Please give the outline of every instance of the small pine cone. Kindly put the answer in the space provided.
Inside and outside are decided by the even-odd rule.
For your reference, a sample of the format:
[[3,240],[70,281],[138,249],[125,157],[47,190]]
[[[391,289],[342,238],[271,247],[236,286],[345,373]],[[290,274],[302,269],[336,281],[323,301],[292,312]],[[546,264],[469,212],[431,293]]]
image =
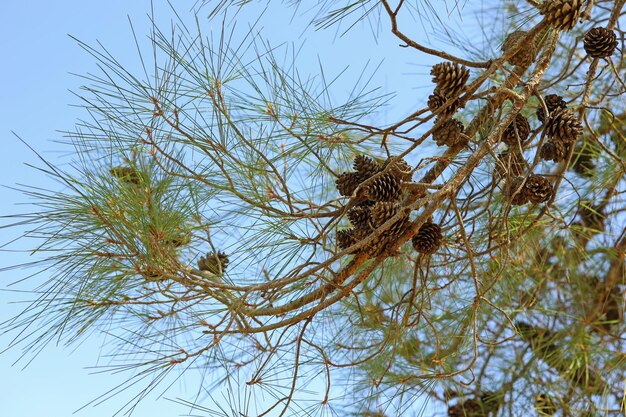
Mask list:
[[436,90],[432,95],[429,96],[427,104],[430,110],[434,113],[438,115],[444,116],[450,116],[455,113],[458,108],[458,101],[455,101],[450,104],[444,109],[443,106],[447,102],[448,98]]
[[412,239],[412,243],[415,250],[420,253],[428,255],[436,252],[439,248],[441,244],[443,236],[442,234],[441,227],[437,224],[430,222],[425,222],[420,228],[417,234],[414,235]]
[[[544,100],[549,114],[550,114],[557,109],[566,109],[567,105],[564,99],[560,96],[556,94],[550,94],[546,96],[545,95]],[[536,114],[540,122],[544,123],[546,121],[546,117],[544,109],[541,104],[537,109]]]
[[535,409],[540,416],[550,416],[554,415],[558,411],[558,407],[556,403],[552,397],[546,394],[540,394],[535,397]]
[[594,162],[594,156],[592,152],[587,148],[583,146],[575,148],[574,155],[574,161],[571,167],[578,174],[584,177],[592,177],[596,166]]
[[337,231],[336,236],[336,240],[337,246],[340,250],[344,250],[356,243],[358,240],[355,233],[354,229],[346,229]]
[[336,186],[338,190],[341,195],[350,197],[362,181],[362,178],[360,174],[355,172],[348,173],[343,173],[337,178],[336,182]]
[[448,97],[453,97],[461,93],[465,86],[470,74],[469,70],[464,66],[457,63],[446,61],[433,66],[430,73],[433,77],[432,81],[436,84],[436,90],[442,95]]
[[206,257],[201,256],[197,262],[198,268],[200,271],[204,271],[219,275],[223,274],[225,271],[229,262],[229,259],[227,255],[220,251],[216,253],[212,252],[207,253]]
[[513,178],[505,185],[504,190],[504,194],[509,198],[512,205],[521,205],[525,204],[530,201],[526,188],[522,185],[524,181],[524,177],[519,176]]
[[[507,62],[508,62],[512,65],[526,67],[531,65],[537,54],[537,50],[534,42],[532,39],[522,45],[516,54],[509,58]],[[527,35],[527,31],[515,31],[506,36],[501,49],[502,52],[507,53],[518,47],[523,38]]]
[[526,142],[530,135],[530,125],[527,118],[522,115],[518,113],[515,118],[513,122],[508,125],[503,134],[503,141],[511,148],[518,149],[519,147],[523,147],[524,143]]
[[565,143],[549,140],[545,143],[544,143],[540,151],[540,157],[547,161],[561,162],[565,159],[570,149],[570,145]]
[[549,118],[545,126],[547,136],[555,142],[562,142],[568,144],[575,142],[582,132],[583,128],[582,123],[578,119],[574,113],[567,109],[557,109],[551,113]]
[[612,55],[617,47],[618,43],[616,37],[615,32],[606,28],[600,27],[594,27],[585,34],[583,41],[585,50],[591,58],[605,58]]
[[524,186],[524,191],[528,198],[532,203],[537,204],[548,201],[552,197],[553,193],[553,189],[551,184],[548,179],[543,176],[534,174],[529,176]]
[[584,2],[583,0],[545,0],[540,7],[540,13],[545,16],[546,21],[556,29],[567,31],[572,29],[576,24],[583,10]]
[[370,227],[369,224],[371,219],[370,208],[369,206],[359,205],[352,208],[347,212],[347,216],[351,223],[355,228],[363,229],[367,229]]
[[378,163],[373,158],[363,155],[357,155],[354,159],[353,167],[355,171],[359,173],[361,177],[361,181],[363,181],[381,171],[381,169]]
[[390,173],[385,173],[373,180],[367,187],[365,191],[365,194],[367,198],[373,201],[395,201],[399,199],[402,193],[402,181],[392,174]]
[[455,119],[451,119],[446,121],[437,129],[432,134],[433,138],[438,146],[444,146],[455,147],[463,144],[464,147],[467,142],[467,137],[463,135],[464,129],[463,123]]
[[[398,179],[404,182],[411,182],[413,175],[413,168],[402,158],[395,162],[394,166],[389,169],[389,173],[393,175]],[[383,169],[386,169],[389,164],[394,156],[392,156],[386,160],[383,166]]]
[[507,176],[515,177],[523,175],[526,169],[527,164],[522,154],[515,151],[507,151],[499,154],[496,162],[496,166],[494,170],[494,176],[498,178],[501,177],[509,177]]

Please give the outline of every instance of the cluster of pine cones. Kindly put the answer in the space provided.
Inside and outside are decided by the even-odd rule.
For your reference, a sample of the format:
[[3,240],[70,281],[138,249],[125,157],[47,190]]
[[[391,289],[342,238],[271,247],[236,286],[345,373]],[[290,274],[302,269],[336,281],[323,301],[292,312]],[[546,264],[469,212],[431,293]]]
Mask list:
[[[341,195],[351,197],[360,185],[375,175],[380,174],[362,187],[362,192],[365,199],[349,210],[347,216],[353,228],[337,231],[337,244],[340,249],[345,249],[369,237],[388,220],[397,215],[401,208],[399,201],[404,190],[403,183],[412,181],[412,167],[403,159],[393,161],[393,157],[388,159],[382,166],[372,158],[362,155],[357,155],[354,160],[353,167],[355,171],[341,174],[336,181],[337,188]],[[360,249],[371,256],[377,256],[384,252],[389,244],[393,243],[399,236],[403,234],[410,223],[408,213],[402,215],[387,229],[374,238],[364,247]],[[388,167],[392,162],[394,166]]]
[[[356,194],[365,196],[358,204],[348,210],[347,216],[353,227],[337,231],[337,244],[340,250],[346,249],[358,242],[369,239],[368,243],[358,250],[373,256],[377,256],[386,252],[389,246],[395,242],[407,229],[410,225],[409,213],[405,212],[400,203],[404,188],[404,184],[412,180],[412,167],[403,159],[389,158],[382,166],[372,158],[362,155],[355,156],[353,165],[354,171],[341,174],[336,181],[337,188],[341,195],[352,197],[362,184],[361,191]],[[413,239],[413,246],[419,253],[430,254],[435,252],[441,243],[442,235],[440,226],[431,222],[425,222]],[[389,220],[399,214],[398,218],[383,232],[373,236],[375,232]],[[372,181],[365,182],[378,174]]]
[[[460,106],[458,96],[462,93],[469,78],[470,72],[466,67],[457,63],[446,61],[433,66],[431,70],[432,80],[436,85],[432,95],[429,96],[427,104],[430,110],[439,117],[448,117],[454,114]],[[445,103],[449,101],[452,101],[447,105]]]

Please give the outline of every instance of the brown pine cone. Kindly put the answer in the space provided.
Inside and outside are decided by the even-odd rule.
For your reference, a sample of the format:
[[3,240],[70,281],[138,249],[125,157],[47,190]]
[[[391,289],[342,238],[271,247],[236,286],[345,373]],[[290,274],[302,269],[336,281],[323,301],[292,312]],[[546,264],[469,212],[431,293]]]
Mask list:
[[229,262],[228,256],[224,253],[220,251],[216,253],[212,252],[207,253],[206,257],[201,256],[197,262],[198,268],[200,271],[204,271],[219,275],[224,273]]
[[527,118],[522,115],[518,113],[512,123],[510,123],[504,131],[502,138],[503,142],[507,144],[511,148],[517,149],[519,148],[523,148],[523,146],[529,137],[531,128]]
[[367,198],[373,201],[395,201],[399,199],[402,193],[402,181],[392,174],[390,173],[384,173],[372,181],[365,189],[365,194]]
[[412,239],[412,243],[415,250],[420,253],[428,255],[436,252],[439,248],[441,244],[443,236],[442,234],[441,227],[437,224],[428,221],[421,226],[417,234],[414,235]]
[[606,28],[600,27],[594,27],[585,34],[583,41],[585,50],[591,58],[605,58],[611,56],[614,52],[618,45],[615,32]]
[[555,142],[561,142],[567,144],[574,143],[583,131],[583,125],[573,112],[568,109],[556,109],[551,114],[545,125],[546,135]]
[[576,24],[583,10],[584,2],[583,0],[545,0],[540,7],[540,13],[545,16],[546,21],[556,29],[567,31],[572,29]]
[[365,205],[359,205],[352,208],[347,212],[347,216],[351,223],[355,228],[364,229],[368,229],[371,218],[370,207]]
[[548,201],[552,197],[553,193],[553,189],[551,184],[548,179],[543,176],[534,174],[529,176],[524,186],[524,190],[529,199],[532,203],[537,204]]
[[[546,105],[548,112],[549,116],[554,110],[559,109],[564,109],[568,107],[564,99],[560,96],[556,94],[550,94],[544,97],[544,101]],[[537,108],[536,115],[540,122],[544,123],[546,119],[545,111],[542,105]]]
[[438,146],[443,146],[454,147],[463,145],[464,147],[467,142],[467,137],[463,135],[464,129],[463,123],[455,119],[451,119],[446,121],[432,133],[433,138]]
[[443,117],[450,116],[456,112],[458,108],[458,100],[451,103],[444,110],[443,105],[447,102],[448,98],[436,90],[432,95],[429,96],[427,105],[432,112]]
[[400,206],[396,203],[392,202],[378,202],[373,205],[370,212],[372,225],[375,229],[379,227],[392,217],[397,214]]
[[[517,53],[508,59],[508,62],[512,65],[526,67],[532,64],[537,54],[537,50],[534,41],[531,39],[520,48]],[[527,31],[514,31],[506,36],[506,37],[500,50],[506,54],[519,46],[519,42],[527,35]]]
[[521,176],[516,177],[508,181],[504,188],[504,194],[509,198],[512,205],[521,205],[525,204],[530,201],[526,188],[522,185],[524,182],[525,178]]
[[461,93],[465,86],[470,74],[469,70],[464,66],[457,63],[446,61],[433,66],[430,73],[433,77],[432,81],[437,85],[435,91],[446,97],[453,97]]
[[373,158],[363,155],[357,155],[354,159],[353,166],[354,170],[359,173],[361,177],[361,181],[363,181],[381,171],[381,169],[378,163]]
[[343,230],[338,230],[336,233],[336,240],[337,246],[340,250],[344,250],[356,243],[358,240],[356,238],[354,229],[345,229]]
[[564,160],[569,152],[570,145],[562,142],[556,142],[549,140],[544,143],[540,151],[540,157],[545,160],[548,161],[560,162]]
[[356,172],[351,172],[349,173],[343,173],[337,178],[336,183],[336,187],[341,195],[350,197],[362,181],[362,178],[360,174]]

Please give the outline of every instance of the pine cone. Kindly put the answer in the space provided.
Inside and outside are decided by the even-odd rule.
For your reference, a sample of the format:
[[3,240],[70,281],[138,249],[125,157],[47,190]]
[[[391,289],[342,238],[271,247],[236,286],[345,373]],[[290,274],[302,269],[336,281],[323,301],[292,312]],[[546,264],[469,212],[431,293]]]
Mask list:
[[370,207],[365,205],[359,205],[352,208],[347,212],[347,216],[351,223],[355,228],[364,229],[368,229],[370,228],[369,224],[371,219]]
[[367,198],[373,201],[395,201],[399,199],[402,193],[402,181],[392,174],[390,173],[386,173],[374,179],[365,190],[365,194]]
[[583,41],[585,50],[591,58],[605,58],[612,55],[617,47],[618,43],[616,37],[615,32],[606,28],[600,27],[594,27],[585,34]]
[[544,15],[547,22],[555,28],[563,31],[571,30],[576,24],[583,10],[584,0],[545,0],[540,7],[540,13]]
[[390,202],[377,202],[371,209],[371,219],[373,227],[377,228],[384,224],[387,220],[396,215],[400,206],[396,203]]
[[[508,62],[512,65],[526,67],[531,65],[537,54],[537,49],[534,40],[532,39],[522,45],[516,54],[509,58],[507,62]],[[506,37],[500,50],[506,54],[519,46],[519,42],[527,35],[527,31],[514,31],[506,36]]]
[[588,146],[580,146],[575,149],[574,154],[574,161],[571,167],[576,173],[584,177],[592,177],[596,166],[594,162],[594,154],[590,150]]
[[360,174],[356,172],[352,172],[348,173],[343,173],[337,178],[336,182],[336,186],[338,190],[341,195],[350,197],[362,181],[362,178]]
[[358,240],[356,238],[354,229],[343,229],[345,230],[340,230],[336,232],[336,239],[337,245],[340,250],[344,250],[356,243]]
[[464,129],[463,123],[455,119],[451,119],[446,121],[432,133],[433,138],[438,146],[445,146],[454,147],[463,145],[464,147],[467,142],[467,137],[463,135]]
[[353,167],[355,171],[359,173],[362,181],[363,181],[381,171],[381,169],[378,163],[373,158],[363,155],[357,155],[354,159]]
[[420,228],[417,234],[414,235],[412,239],[412,243],[415,250],[420,253],[428,255],[436,252],[439,248],[441,244],[443,236],[442,234],[441,227],[437,224],[430,222],[425,222]]
[[540,394],[535,397],[535,409],[540,416],[550,416],[554,415],[558,411],[558,407],[556,403],[552,397],[546,394]]
[[523,175],[526,169],[527,164],[526,161],[521,153],[514,151],[507,151],[499,154],[496,162],[496,166],[494,170],[494,176],[498,178],[510,176],[515,177]]
[[543,176],[532,174],[526,181],[524,188],[525,193],[528,197],[528,198],[532,203],[537,204],[548,201],[552,197],[553,193],[553,189],[548,179]]
[[[413,173],[413,169],[411,165],[406,162],[403,158],[395,161],[394,166],[390,168],[388,172],[395,176],[398,179],[404,182],[408,182],[412,181]],[[393,155],[385,161],[382,169],[386,169],[391,162],[394,157]]]
[[436,85],[435,91],[446,97],[453,97],[461,93],[469,77],[470,72],[466,67],[457,63],[446,61],[433,66],[430,73],[433,77],[432,81],[437,84]]
[[[567,105],[564,99],[560,96],[556,94],[550,94],[546,96],[545,95],[544,99],[549,115],[557,109],[566,109]],[[546,119],[545,111],[541,104],[537,109],[536,114],[540,122],[544,123]]]
[[462,402],[460,402],[453,406],[449,407],[448,412],[448,417],[487,417],[488,413],[484,410],[480,401],[472,398]]
[[550,161],[559,162],[564,160],[569,152],[570,146],[571,145],[560,142],[556,142],[549,140],[544,143],[540,151],[540,157],[546,161]]
[[216,253],[212,252],[207,253],[206,257],[201,256],[197,262],[198,268],[200,271],[204,271],[212,273],[218,275],[222,275],[225,271],[229,262],[229,259],[227,255],[220,251]]
[[431,95],[429,96],[427,105],[432,112],[443,117],[450,116],[455,113],[458,108],[458,100],[451,103],[444,110],[443,105],[447,102],[448,98],[437,91],[436,91]]
[[547,136],[555,142],[560,142],[568,144],[575,142],[582,132],[583,128],[582,123],[578,119],[574,113],[567,109],[556,109],[551,114],[545,125],[546,132]]
[[525,142],[526,142],[530,135],[530,125],[527,118],[522,115],[518,113],[515,118],[513,122],[508,125],[503,134],[503,142],[507,144],[511,148],[517,149],[523,146]]
[[530,201],[528,194],[527,194],[525,186],[522,186],[525,177],[519,176],[513,178],[505,185],[504,190],[504,194],[509,198],[512,205],[521,205],[525,204]]

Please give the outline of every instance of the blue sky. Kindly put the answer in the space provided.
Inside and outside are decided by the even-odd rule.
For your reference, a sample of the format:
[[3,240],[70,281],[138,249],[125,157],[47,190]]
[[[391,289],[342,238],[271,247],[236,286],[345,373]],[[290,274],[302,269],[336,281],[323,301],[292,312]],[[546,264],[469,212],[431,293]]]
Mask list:
[[[59,186],[25,164],[39,164],[35,155],[10,132],[15,132],[46,158],[56,164],[64,164],[71,149],[54,142],[63,136],[58,131],[71,130],[78,118],[87,117],[80,108],[69,106],[80,101],[71,91],[78,91],[82,81],[70,73],[81,74],[97,71],[95,63],[67,34],[94,46],[98,40],[121,62],[141,73],[129,24],[129,17],[140,37],[149,33],[149,0],[92,2],[66,0],[61,2],[36,2],[0,1],[0,49],[3,58],[0,67],[0,137],[3,148],[0,154],[0,185],[11,186],[17,183],[35,185],[46,188]],[[66,417],[126,379],[128,374],[111,375],[92,368],[105,360],[98,357],[104,339],[94,335],[77,346],[47,346],[31,363],[32,355],[16,363],[21,353],[17,348],[0,354],[0,405],[3,415],[15,417],[27,416]],[[407,49],[398,47],[399,42],[385,33],[375,40],[369,27],[366,23],[342,38],[333,30],[308,34],[299,58],[300,72],[318,74],[318,62],[322,63],[331,77],[348,67],[342,82],[336,85],[339,98],[351,88],[351,82],[366,64],[373,69],[382,61],[382,65],[371,84],[382,87],[381,92],[398,92],[398,97],[383,117],[409,113],[423,104],[431,86],[427,71],[434,62]],[[275,9],[265,14],[262,22],[263,34],[277,43],[292,42],[296,45],[303,44],[302,19],[295,18],[293,26],[286,24],[291,17],[290,12],[277,13]],[[183,407],[159,397],[163,390],[158,390],[134,411],[137,417],[172,416],[186,414]],[[28,210],[28,206],[16,205],[29,201],[18,192],[3,187],[0,192],[0,214],[5,215]],[[96,417],[113,415],[128,399],[122,396],[111,399],[96,407],[89,406],[78,412],[77,416]],[[0,317],[7,318],[19,311],[20,306],[10,303],[28,298],[28,294],[2,291],[0,295]],[[189,392],[193,392],[193,378],[174,384],[165,396],[189,398]],[[30,260],[26,253],[0,252],[0,268]],[[31,271],[16,270],[0,273],[0,289],[6,289],[9,283],[22,279]],[[172,13],[165,1],[153,0],[159,19],[167,27]],[[178,1],[178,12],[191,19],[190,7],[196,1]],[[0,229],[0,245],[16,237],[17,230]],[[12,340],[13,335],[0,336],[0,352]],[[251,17],[261,9],[251,9],[249,14],[242,16],[241,27],[246,25],[246,16]],[[201,16],[201,23],[206,34],[213,27]],[[29,242],[18,243],[11,248],[25,249]],[[28,289],[28,282],[16,288]],[[414,26],[413,34],[421,29]]]

